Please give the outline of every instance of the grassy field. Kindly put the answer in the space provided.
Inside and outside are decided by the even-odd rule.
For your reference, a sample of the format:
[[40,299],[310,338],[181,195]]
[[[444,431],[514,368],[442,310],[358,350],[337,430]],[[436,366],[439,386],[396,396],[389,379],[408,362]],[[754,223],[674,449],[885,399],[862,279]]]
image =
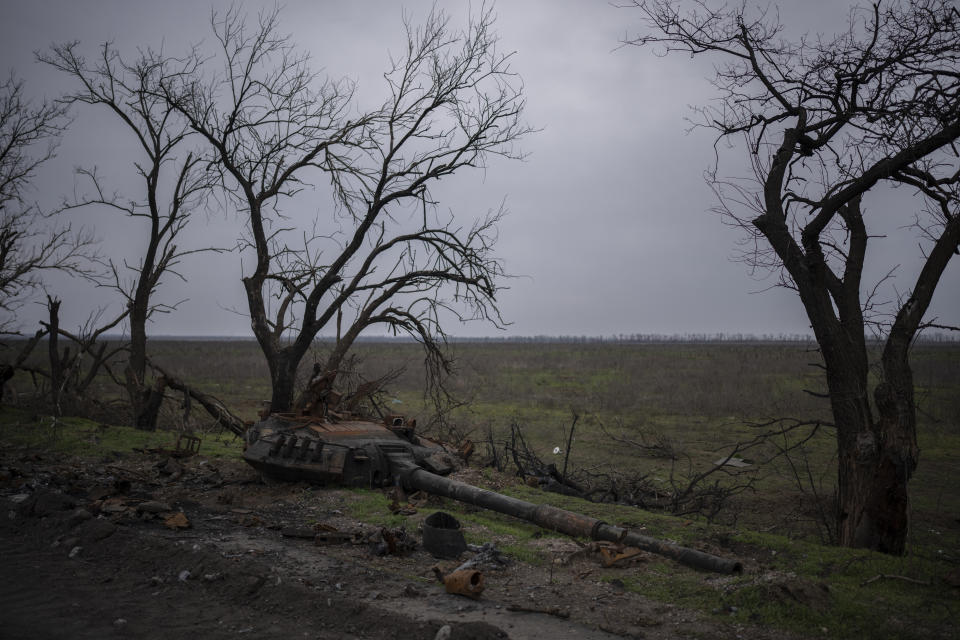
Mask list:
[[[446,436],[468,437],[478,443],[504,440],[513,424],[521,428],[533,451],[545,461],[562,464],[573,413],[580,415],[567,459],[572,471],[589,475],[612,469],[644,478],[649,485],[667,491],[714,467],[714,462],[777,426],[767,423],[777,418],[830,422],[827,400],[809,393],[825,391],[819,355],[812,342],[681,343],[463,342],[452,344],[457,366],[447,385],[462,404],[450,413]],[[729,501],[717,517],[726,524],[741,524],[800,537],[829,538],[818,522],[832,495],[835,475],[834,434],[826,425],[787,456],[777,456],[778,448],[795,444],[810,431],[802,429],[736,455],[755,463],[732,479],[715,472],[708,480],[751,485]],[[957,530],[960,498],[954,479],[960,467],[960,344],[918,344],[913,353],[918,410],[921,461],[910,491],[919,523],[913,530],[920,544],[935,543],[942,530]],[[154,360],[204,391],[216,395],[242,417],[252,421],[270,394],[266,367],[255,341],[151,341]],[[368,379],[401,370],[385,397],[390,409],[428,423],[436,408],[424,397],[423,354],[415,343],[392,341],[357,344],[355,369]],[[163,420],[167,428],[184,429],[183,408],[170,401]],[[203,431],[208,423],[199,408],[193,407],[189,428]],[[121,399],[114,384],[103,378],[99,395]],[[320,342],[305,364],[323,358],[324,345]],[[629,444],[655,445],[654,451]],[[952,533],[954,546],[960,546],[960,537]]]
[[[828,637],[926,637],[931,628],[942,632],[956,613],[956,587],[944,587],[943,576],[960,564],[960,390],[960,344],[917,346],[912,355],[919,401],[920,465],[911,486],[913,517],[907,556],[898,558],[823,545],[818,508],[829,507],[835,473],[833,432],[826,426],[788,456],[777,456],[777,439],[742,455],[753,463],[737,478],[721,475],[721,482],[750,482],[750,489],[731,496],[713,520],[689,515],[680,518],[613,505],[594,504],[499,480],[503,492],[537,502],[545,501],[615,523],[644,527],[652,535],[689,544],[707,540],[760,560],[763,570],[705,588],[701,577],[673,572],[669,563],[653,564],[635,578],[624,578],[625,587],[657,599],[727,616],[750,610],[749,621],[808,633],[821,627]],[[563,463],[553,448],[565,449],[574,411],[579,417],[570,450],[569,465],[575,472],[599,474],[611,470],[642,477],[665,490],[713,467],[714,461],[770,428],[757,425],[779,417],[830,421],[826,401],[803,391],[824,391],[818,355],[811,345],[795,343],[694,344],[524,343],[455,343],[457,368],[448,385],[463,403],[450,414],[453,430],[478,442],[482,459],[485,441],[506,439],[512,425],[520,425],[530,445],[544,461]],[[243,417],[252,420],[269,394],[266,368],[253,341],[152,341],[154,358],[198,387],[221,398]],[[5,409],[0,416],[0,438],[85,453],[171,446],[173,432],[144,433],[115,424],[74,419],[56,421],[25,409]],[[423,397],[422,354],[414,343],[386,342],[358,344],[358,368],[368,379],[402,368],[386,399],[392,409],[427,422],[434,409]],[[497,534],[510,554],[531,562],[550,562],[536,541],[541,537],[535,526],[450,503],[444,508],[484,532]],[[777,595],[762,576],[791,575],[806,585],[827,585],[830,605],[825,608],[796,605]],[[204,456],[238,456],[242,447],[231,435],[210,431],[195,408],[193,428],[204,432]],[[393,524],[382,493],[358,491],[353,505],[357,518]],[[165,414],[165,428],[182,429],[182,409],[173,402]],[[674,452],[674,461],[646,449],[612,441],[610,436]],[[116,393],[106,384],[101,393]]]
[[[570,450],[569,465],[598,473],[612,468],[646,476],[649,482],[668,489],[712,468],[714,462],[772,427],[758,427],[775,418],[831,421],[827,401],[806,392],[826,391],[815,345],[794,343],[682,344],[457,343],[458,368],[451,387],[467,404],[453,413],[453,421],[474,440],[483,440],[489,428],[495,438],[503,438],[511,423],[519,424],[544,461],[563,461],[551,451],[565,446],[573,411],[580,415]],[[960,489],[955,480],[960,472],[960,345],[919,345],[913,352],[919,423],[920,464],[910,488],[915,515],[911,543],[918,553],[928,553],[932,545],[960,549]],[[729,500],[718,521],[810,540],[828,539],[819,517],[830,508],[836,471],[834,431],[824,426],[804,446],[777,458],[777,446],[798,442],[798,433],[739,454],[757,463],[736,479],[720,479],[727,484],[752,482],[752,487]],[[420,355],[414,344],[364,344],[359,351],[369,375],[406,364],[408,372],[395,383],[396,407],[414,415],[430,414],[422,396],[422,378],[416,374]],[[600,426],[612,435],[634,442],[664,444],[678,456],[676,460],[651,456],[648,451],[610,440]]]

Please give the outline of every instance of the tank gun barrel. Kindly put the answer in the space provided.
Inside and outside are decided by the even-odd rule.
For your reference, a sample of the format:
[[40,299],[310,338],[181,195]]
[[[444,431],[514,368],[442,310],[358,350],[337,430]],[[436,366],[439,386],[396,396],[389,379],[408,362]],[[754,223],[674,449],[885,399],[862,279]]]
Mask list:
[[742,564],[734,559],[725,558],[642,535],[604,522],[600,520],[548,505],[538,505],[483,489],[452,479],[436,475],[419,467],[410,459],[394,460],[393,474],[407,490],[421,490],[526,520],[544,528],[572,536],[619,543],[667,557],[693,568],[728,574],[742,572]]

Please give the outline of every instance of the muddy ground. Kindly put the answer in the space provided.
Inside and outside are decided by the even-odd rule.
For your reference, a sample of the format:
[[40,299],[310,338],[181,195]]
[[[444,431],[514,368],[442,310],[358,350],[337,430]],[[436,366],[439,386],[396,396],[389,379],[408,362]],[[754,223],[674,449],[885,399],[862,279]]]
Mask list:
[[[540,566],[517,561],[482,565],[485,590],[477,600],[447,593],[434,576],[434,565],[447,572],[460,562],[435,560],[419,544],[404,554],[384,555],[380,528],[350,520],[344,507],[355,493],[293,484],[265,484],[255,472],[240,461],[173,460],[162,454],[146,452],[93,461],[9,447],[0,450],[0,553],[3,578],[0,582],[0,638],[163,638],[315,638],[532,639],[585,638],[785,638],[783,632],[747,627],[632,594],[610,573],[642,579],[646,566],[641,555],[622,568],[602,569],[596,551],[571,541],[543,538],[555,562]],[[416,524],[434,510],[428,503],[408,518],[407,534],[413,544],[421,541]],[[703,581],[723,581],[725,577],[704,574]]]

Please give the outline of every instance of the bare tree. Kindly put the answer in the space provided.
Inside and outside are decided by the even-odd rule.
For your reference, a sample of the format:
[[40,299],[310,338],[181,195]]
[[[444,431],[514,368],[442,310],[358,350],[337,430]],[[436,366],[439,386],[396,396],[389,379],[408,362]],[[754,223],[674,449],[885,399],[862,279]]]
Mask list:
[[190,71],[194,61],[181,62],[147,48],[132,62],[125,61],[109,42],[101,46],[98,58],[91,65],[78,52],[78,42],[53,47],[38,59],[67,74],[78,85],[77,89],[62,96],[61,103],[71,105],[78,103],[106,107],[116,116],[119,125],[135,137],[143,156],[135,161],[136,171],[143,182],[139,200],[132,200],[105,191],[95,169],[79,169],[79,174],[91,182],[93,194],[64,204],[64,209],[104,207],[145,223],[145,245],[136,263],[124,261],[122,267],[110,259],[111,285],[125,297],[130,329],[129,357],[124,374],[135,425],[142,429],[155,429],[164,389],[162,384],[152,384],[147,379],[147,323],[154,313],[170,311],[177,306],[156,304],[154,295],[163,277],[168,274],[183,278],[176,268],[182,257],[202,249],[185,249],[177,244],[192,212],[203,205],[213,179],[199,156],[185,148],[185,140],[193,132],[163,97],[160,87],[166,78]]
[[[796,290],[804,306],[823,356],[838,445],[838,531],[841,544],[900,554],[904,551],[909,519],[908,483],[918,462],[914,392],[909,353],[943,272],[960,245],[959,177],[956,144],[960,131],[960,15],[949,0],[889,0],[851,11],[848,30],[831,39],[804,37],[793,43],[784,39],[778,17],[763,12],[751,18],[745,4],[715,9],[697,1],[688,12],[670,0],[634,1],[650,31],[629,43],[718,58],[714,81],[719,100],[701,109],[702,124],[718,131],[718,141],[743,137],[754,170],[752,179],[721,180],[714,169],[708,176],[721,200],[719,211],[747,233],[749,249],[744,257],[753,266],[772,268],[781,274],[781,284]],[[910,188],[916,196],[917,210],[904,224],[915,224],[922,238],[922,270],[881,329],[883,350],[871,403],[866,331],[882,319],[862,277],[873,221],[863,207],[864,196],[885,186]]]
[[[421,28],[406,24],[406,49],[385,74],[389,96],[380,108],[357,115],[352,83],[320,78],[278,28],[278,10],[263,13],[252,30],[237,10],[212,17],[222,69],[216,74],[198,62],[198,70],[166,85],[167,96],[214,149],[224,186],[246,216],[248,235],[240,242],[245,254],[253,257],[252,268],[243,278],[253,331],[270,367],[273,411],[291,408],[298,365],[320,331],[335,324],[338,341],[321,369],[334,372],[359,334],[377,324],[421,340],[434,366],[445,367],[441,317],[447,310],[461,317],[499,319],[495,298],[503,268],[492,252],[499,211],[461,228],[453,217],[440,217],[429,187],[461,169],[483,167],[490,156],[520,157],[512,145],[530,130],[519,120],[524,105],[519,81],[509,68],[509,55],[498,52],[492,13],[486,9],[460,33],[451,31],[446,16],[433,11]],[[332,197],[310,229],[294,229],[281,212],[281,202],[306,187],[317,172],[329,179]]]
[[23,83],[12,76],[0,83],[0,334],[16,331],[15,313],[31,293],[40,287],[43,271],[57,270],[76,273],[88,273],[88,264],[85,260],[92,248],[92,237],[84,233],[74,233],[69,225],[56,225],[29,200],[29,187],[39,167],[54,156],[57,140],[67,125],[64,105],[46,101],[36,106],[25,96]]
[[[108,363],[116,354],[125,349],[123,345],[112,345],[97,341],[103,334],[117,326],[129,314],[126,309],[100,325],[102,310],[90,314],[82,327],[74,333],[60,327],[60,314],[61,300],[47,295],[48,322],[41,322],[48,339],[48,355],[49,371],[31,368],[31,374],[49,377],[49,405],[56,415],[64,415],[65,401],[69,401],[68,410],[76,411],[78,402],[82,399],[100,371],[105,369],[113,376]],[[64,337],[72,343],[61,350],[59,338]],[[37,336],[43,335],[38,331]]]

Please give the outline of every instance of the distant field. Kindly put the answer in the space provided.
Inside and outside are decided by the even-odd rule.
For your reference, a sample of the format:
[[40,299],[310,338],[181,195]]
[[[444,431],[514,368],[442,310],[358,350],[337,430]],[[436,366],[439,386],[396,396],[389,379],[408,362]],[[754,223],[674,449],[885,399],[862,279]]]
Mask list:
[[[803,391],[824,392],[819,355],[810,343],[662,343],[658,344],[469,342],[453,344],[456,363],[450,386],[456,394],[471,401],[471,411],[463,416],[482,420],[517,415],[549,423],[551,413],[566,417],[571,409],[617,415],[637,421],[678,414],[708,418],[786,416],[829,418],[828,403]],[[268,371],[255,341],[192,341],[156,340],[149,343],[154,359],[208,392],[220,395],[243,416],[252,419],[269,394]],[[960,344],[916,346],[912,358],[919,400],[921,423],[937,424],[957,419],[960,414]],[[404,371],[390,388],[405,410],[420,413],[429,410],[420,403],[424,386],[422,353],[417,344],[403,342],[362,342],[355,347],[361,373],[370,379],[399,368]],[[319,343],[316,359],[321,359],[324,347]]]
[[[453,344],[457,366],[448,386],[463,404],[450,415],[454,433],[473,438],[483,456],[485,439],[505,439],[513,423],[521,427],[531,446],[545,461],[561,463],[563,456],[552,454],[554,447],[566,449],[566,436],[574,412],[580,415],[568,459],[571,469],[599,473],[612,469],[644,476],[665,487],[708,469],[738,443],[749,442],[765,429],[755,425],[777,418],[830,421],[828,402],[806,391],[825,392],[819,355],[811,343],[787,342],[618,344],[614,343],[477,342]],[[960,471],[960,344],[926,344],[915,347],[913,361],[919,403],[921,461],[911,488],[918,523],[913,534],[928,544],[945,537],[960,543],[960,494],[955,479]],[[720,519],[797,535],[816,535],[816,510],[830,501],[835,473],[833,432],[825,426],[801,448],[766,465],[752,464],[754,489],[738,496]],[[187,341],[155,340],[150,343],[153,359],[198,387],[223,399],[239,416],[252,421],[269,395],[268,372],[254,341]],[[387,400],[391,410],[429,423],[435,409],[424,397],[423,355],[416,344],[404,342],[366,342],[356,345],[357,368],[368,380],[394,370],[403,371],[390,386]],[[630,441],[661,444],[677,455],[673,461],[609,439],[600,426],[613,435]],[[757,464],[774,456],[775,444],[752,449],[742,456]],[[167,426],[177,428],[183,410],[172,402],[166,413]],[[204,416],[194,407],[195,427],[203,428]],[[102,394],[116,394],[116,388],[103,381]],[[793,435],[777,443],[782,446],[797,441]],[[321,359],[324,345],[320,343],[315,357]]]

